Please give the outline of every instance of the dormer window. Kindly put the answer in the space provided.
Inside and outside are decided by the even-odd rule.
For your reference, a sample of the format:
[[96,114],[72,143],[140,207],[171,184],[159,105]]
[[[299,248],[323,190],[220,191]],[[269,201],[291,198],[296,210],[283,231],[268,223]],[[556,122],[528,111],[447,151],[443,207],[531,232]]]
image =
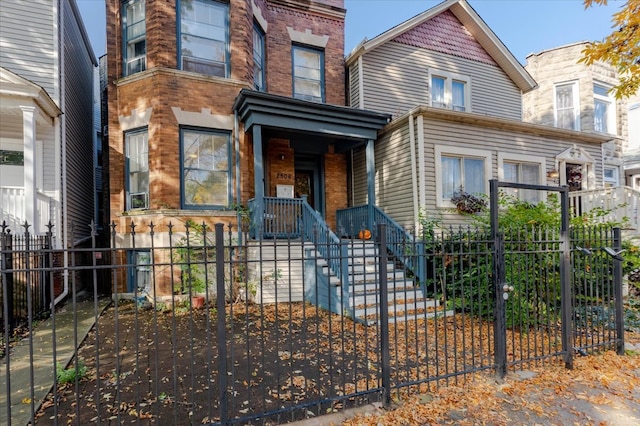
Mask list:
[[468,77],[436,70],[431,70],[429,74],[431,87],[430,92],[430,100],[431,106],[441,108],[450,109],[456,111],[470,111],[470,80]]

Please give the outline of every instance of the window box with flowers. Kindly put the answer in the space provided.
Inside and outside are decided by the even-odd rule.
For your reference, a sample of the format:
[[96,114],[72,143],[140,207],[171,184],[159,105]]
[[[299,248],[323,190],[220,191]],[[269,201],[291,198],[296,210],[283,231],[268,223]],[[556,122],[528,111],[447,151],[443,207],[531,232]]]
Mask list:
[[487,203],[485,199],[479,196],[461,190],[454,192],[451,201],[456,207],[459,212],[465,214],[473,214],[478,213],[484,211],[487,206]]

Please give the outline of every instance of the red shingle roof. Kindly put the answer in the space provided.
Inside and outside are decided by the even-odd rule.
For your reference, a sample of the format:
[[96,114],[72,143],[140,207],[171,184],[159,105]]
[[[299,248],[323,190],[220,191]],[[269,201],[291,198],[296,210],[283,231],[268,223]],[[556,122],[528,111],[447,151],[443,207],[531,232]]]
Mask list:
[[404,44],[427,49],[460,57],[475,61],[493,65],[497,65],[493,59],[473,37],[469,32],[451,11],[447,10],[442,13],[417,26],[393,39],[393,41]]

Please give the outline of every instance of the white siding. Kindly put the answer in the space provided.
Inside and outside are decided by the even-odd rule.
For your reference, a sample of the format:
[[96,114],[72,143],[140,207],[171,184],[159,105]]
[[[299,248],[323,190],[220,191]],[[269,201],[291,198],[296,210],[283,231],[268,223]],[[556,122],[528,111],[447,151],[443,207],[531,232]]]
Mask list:
[[360,104],[360,97],[358,84],[359,82],[359,63],[356,61],[349,67],[348,72],[348,78],[349,98],[346,104],[354,108],[359,108]]
[[55,101],[57,92],[56,65],[58,50],[54,43],[56,39],[55,32],[57,27],[54,15],[54,2],[50,0],[3,0],[0,9],[0,66],[10,70],[19,75],[43,87]]
[[[474,113],[521,120],[522,115],[521,92],[500,67],[393,42],[389,42],[363,55],[364,98],[366,109],[391,114],[398,116],[418,105],[429,105],[429,91],[428,72],[430,68],[471,77],[471,106]],[[357,82],[350,82],[351,86],[357,85]]]

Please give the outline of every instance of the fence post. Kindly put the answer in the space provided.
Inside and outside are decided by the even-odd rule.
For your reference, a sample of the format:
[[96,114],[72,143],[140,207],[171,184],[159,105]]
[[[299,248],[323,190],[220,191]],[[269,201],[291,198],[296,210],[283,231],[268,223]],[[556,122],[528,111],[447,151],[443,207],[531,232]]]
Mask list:
[[561,228],[560,235],[562,251],[561,250],[560,273],[561,295],[561,321],[562,343],[562,349],[564,353],[565,368],[569,369],[573,369],[573,335],[572,331],[573,305],[573,297],[571,285],[571,271],[569,225],[569,198],[568,187],[565,185],[560,193],[561,197]]
[[506,326],[505,301],[503,294],[509,294],[504,291],[503,286],[505,284],[504,255],[503,235],[499,232],[499,225],[498,184],[497,180],[493,179],[490,182],[490,210],[491,238],[493,242],[493,267],[494,323],[494,360],[497,376],[501,379],[506,376],[507,348],[506,350]]
[[7,227],[3,221],[2,228],[2,239],[0,248],[4,253],[0,261],[2,262],[1,266],[3,271],[2,278],[4,280],[3,293],[3,298],[5,325],[10,334],[12,334],[14,327],[14,296],[13,273],[8,271],[13,269],[12,242],[12,236],[10,230],[6,229]]
[[378,250],[380,258],[379,272],[380,292],[379,296],[380,300],[379,306],[380,308],[380,338],[382,383],[383,393],[383,404],[386,409],[391,405],[390,368],[389,330],[388,297],[387,266],[387,246],[386,225],[383,223],[379,223],[377,228],[378,234],[379,248]]
[[[616,350],[617,354],[622,355],[624,354],[624,314],[622,280],[622,260],[614,258],[613,263],[613,277],[615,305],[616,340]],[[617,253],[622,249],[621,239],[621,229],[617,227],[613,229],[613,248]]]
[[224,225],[218,222],[215,226],[216,268],[216,291],[217,327],[219,379],[219,390],[220,424],[226,426],[228,419],[227,377],[227,350],[225,296],[224,267]]

